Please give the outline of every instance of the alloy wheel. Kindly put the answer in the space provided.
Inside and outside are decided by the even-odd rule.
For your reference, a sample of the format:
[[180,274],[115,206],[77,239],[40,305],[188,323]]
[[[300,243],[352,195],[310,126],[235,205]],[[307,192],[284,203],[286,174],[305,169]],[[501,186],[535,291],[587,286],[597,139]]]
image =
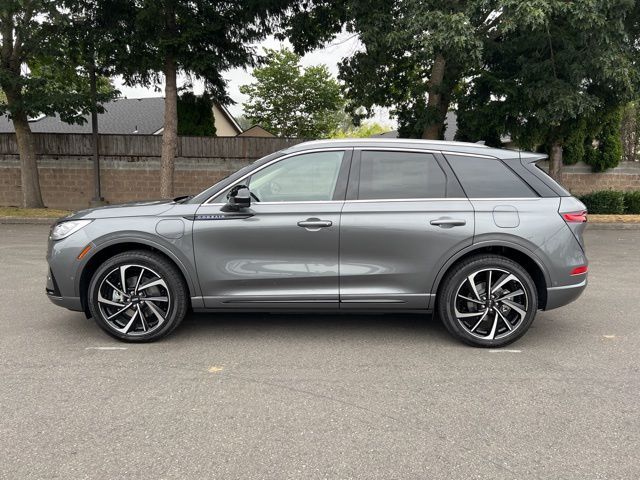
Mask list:
[[171,295],[166,282],[159,274],[147,267],[136,264],[125,264],[112,269],[101,281],[98,291],[98,306],[101,314],[111,328],[117,332],[131,336],[147,335],[157,330],[166,322],[171,306]]
[[513,334],[523,322],[529,309],[529,300],[524,285],[518,277],[509,271],[497,268],[488,268],[476,271],[465,278],[456,292],[454,313],[458,322],[466,332],[477,338],[485,340],[493,340],[503,338]]

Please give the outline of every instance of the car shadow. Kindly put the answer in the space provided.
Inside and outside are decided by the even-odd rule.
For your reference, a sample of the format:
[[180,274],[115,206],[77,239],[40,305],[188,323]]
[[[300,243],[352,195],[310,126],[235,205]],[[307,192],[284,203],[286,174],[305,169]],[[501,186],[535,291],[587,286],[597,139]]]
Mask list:
[[430,314],[361,314],[339,313],[190,313],[171,336],[182,339],[193,337],[232,337],[236,339],[247,337],[255,338],[262,336],[269,337],[282,336],[302,338],[317,338],[323,336],[330,338],[337,336],[359,336],[363,338],[382,337],[399,337],[429,339],[439,342],[443,340],[458,343],[451,338],[439,319]]

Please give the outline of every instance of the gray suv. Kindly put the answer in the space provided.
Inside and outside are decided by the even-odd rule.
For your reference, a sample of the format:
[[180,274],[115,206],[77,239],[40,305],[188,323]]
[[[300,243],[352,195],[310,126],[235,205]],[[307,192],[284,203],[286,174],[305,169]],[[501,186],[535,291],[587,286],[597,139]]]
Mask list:
[[58,221],[51,230],[47,257],[50,268],[45,292],[55,304],[91,315],[103,330],[122,341],[141,342],[155,340],[173,331],[189,311],[246,311],[437,312],[450,334],[473,346],[496,347],[511,343],[527,331],[539,309],[548,310],[568,304],[581,294],[587,285],[587,263],[582,236],[586,220],[586,207],[536,166],[545,155],[492,148],[477,144],[414,140],[360,139],[305,142],[258,160],[197,195],[166,201],[148,202],[83,210]]

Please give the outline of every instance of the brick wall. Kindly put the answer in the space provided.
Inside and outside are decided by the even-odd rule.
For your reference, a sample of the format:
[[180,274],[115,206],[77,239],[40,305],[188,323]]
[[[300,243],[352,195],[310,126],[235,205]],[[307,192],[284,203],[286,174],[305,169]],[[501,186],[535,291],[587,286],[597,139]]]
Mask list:
[[[250,162],[300,141],[295,139],[263,138],[217,138],[181,137],[179,144],[176,165],[174,190],[176,195],[197,193]],[[36,134],[39,154],[39,167],[41,187],[45,204],[53,208],[78,209],[87,207],[93,195],[93,168],[90,135]],[[159,199],[159,159],[161,138],[153,136],[102,135],[101,140],[101,179],[103,197],[112,204],[136,200]],[[565,167],[562,182],[573,194],[582,194],[601,189],[640,190],[640,162],[624,162],[618,167],[603,173],[592,173],[589,166],[579,164]],[[19,160],[14,134],[0,134],[0,206],[18,206],[21,200]]]

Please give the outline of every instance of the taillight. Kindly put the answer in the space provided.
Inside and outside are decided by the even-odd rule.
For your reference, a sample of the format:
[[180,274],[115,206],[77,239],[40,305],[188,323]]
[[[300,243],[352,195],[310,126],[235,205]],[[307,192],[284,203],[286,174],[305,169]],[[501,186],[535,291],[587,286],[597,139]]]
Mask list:
[[581,266],[573,268],[570,274],[572,276],[586,274],[588,271],[588,266]]
[[587,211],[581,211],[579,212],[563,213],[562,216],[565,221],[569,223],[583,223],[587,222]]

